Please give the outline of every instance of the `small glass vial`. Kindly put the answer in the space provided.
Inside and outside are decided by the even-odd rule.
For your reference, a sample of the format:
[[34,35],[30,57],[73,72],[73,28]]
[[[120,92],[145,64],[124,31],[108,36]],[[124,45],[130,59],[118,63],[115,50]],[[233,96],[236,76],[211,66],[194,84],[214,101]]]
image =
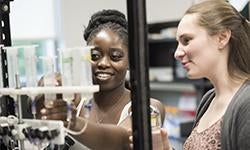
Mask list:
[[161,115],[159,110],[155,108],[151,107],[151,122],[152,138],[152,144],[153,150],[163,150],[163,146],[161,132]]

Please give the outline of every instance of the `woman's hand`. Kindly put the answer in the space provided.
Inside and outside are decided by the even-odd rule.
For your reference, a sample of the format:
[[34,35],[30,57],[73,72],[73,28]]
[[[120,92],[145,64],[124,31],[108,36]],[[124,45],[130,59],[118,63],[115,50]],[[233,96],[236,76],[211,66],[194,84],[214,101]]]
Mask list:
[[167,131],[163,128],[161,128],[161,133],[163,146],[163,150],[173,150],[173,149],[169,141]]
[[[51,120],[60,120],[64,122],[64,126],[67,126],[68,124],[67,118],[68,114],[68,110],[69,110],[66,102],[62,100],[54,100],[48,108],[48,106],[41,109],[40,114],[41,112],[41,117],[42,119]],[[69,107],[71,107],[71,114],[72,112],[71,119],[71,125],[74,125],[76,118],[76,108],[73,104]]]
[[[161,127],[160,132],[158,132],[152,133],[152,137],[159,136],[160,136],[161,140],[155,140],[160,138],[152,138],[152,140],[153,150],[173,150],[171,145],[169,141],[167,135],[168,137],[166,130],[162,128]],[[128,131],[130,135],[129,137],[130,145],[130,149],[133,149],[133,138],[132,131],[130,130]]]

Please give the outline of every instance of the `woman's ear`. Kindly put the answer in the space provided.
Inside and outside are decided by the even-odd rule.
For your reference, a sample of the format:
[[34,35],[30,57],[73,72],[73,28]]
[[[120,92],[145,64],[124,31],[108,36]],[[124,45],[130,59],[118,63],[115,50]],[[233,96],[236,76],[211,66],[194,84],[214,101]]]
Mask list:
[[221,31],[218,36],[218,43],[219,45],[218,44],[219,49],[224,49],[228,44],[231,37],[231,30],[227,29],[226,29],[222,31]]

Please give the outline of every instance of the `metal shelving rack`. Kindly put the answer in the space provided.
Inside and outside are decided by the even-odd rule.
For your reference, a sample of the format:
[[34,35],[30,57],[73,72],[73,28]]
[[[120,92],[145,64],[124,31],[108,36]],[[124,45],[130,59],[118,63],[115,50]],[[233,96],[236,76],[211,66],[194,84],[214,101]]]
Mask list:
[[132,92],[132,110],[133,114],[132,116],[134,149],[139,150],[152,150],[151,131],[150,115],[149,102],[149,74],[148,70],[149,66],[148,57],[148,45],[146,15],[146,5],[145,0],[127,0],[127,5],[129,32],[129,52],[130,74],[130,80]]
[[[10,8],[10,1],[14,1],[12,0],[0,0],[0,44],[4,46],[11,46],[12,42],[11,44],[10,24],[9,18]],[[5,116],[12,115],[15,113],[14,108],[14,100],[7,96],[3,96],[0,102],[1,112],[0,117],[1,115]],[[1,51],[2,77],[3,87],[7,87],[9,86],[8,79],[8,74],[7,59],[6,50],[3,49],[1,45]],[[8,149],[2,144],[0,144],[0,149]]]
[[[4,46],[10,46],[12,45],[11,41],[10,26],[9,16],[10,10],[10,1],[14,1],[12,0],[0,0],[0,44]],[[1,115],[7,116],[8,115],[14,115],[15,111],[14,110],[14,100],[7,96],[5,96],[1,98],[1,106],[0,106],[2,109]],[[8,70],[7,59],[6,50],[4,50],[1,46],[1,51],[2,77],[3,87],[9,87],[8,78]]]
[[[0,44],[1,44],[5,46],[11,46],[11,42],[10,25],[9,17],[10,9],[10,1],[14,1],[12,0],[0,0],[0,22],[1,20],[0,27]],[[8,87],[8,70],[7,63],[6,50],[1,49],[1,53],[2,67],[3,81],[3,85],[4,87]]]

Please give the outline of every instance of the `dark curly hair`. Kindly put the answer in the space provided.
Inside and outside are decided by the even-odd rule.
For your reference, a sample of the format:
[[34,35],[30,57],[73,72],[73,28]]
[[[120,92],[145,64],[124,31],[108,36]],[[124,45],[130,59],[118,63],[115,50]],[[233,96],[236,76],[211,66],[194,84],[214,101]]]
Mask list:
[[90,19],[88,25],[85,30],[84,33],[84,38],[87,42],[88,43],[92,40],[95,35],[102,30],[110,30],[118,34],[125,46],[128,46],[128,33],[127,29],[128,27],[126,18],[124,14],[119,11],[110,9],[106,10],[99,11],[93,14]]

